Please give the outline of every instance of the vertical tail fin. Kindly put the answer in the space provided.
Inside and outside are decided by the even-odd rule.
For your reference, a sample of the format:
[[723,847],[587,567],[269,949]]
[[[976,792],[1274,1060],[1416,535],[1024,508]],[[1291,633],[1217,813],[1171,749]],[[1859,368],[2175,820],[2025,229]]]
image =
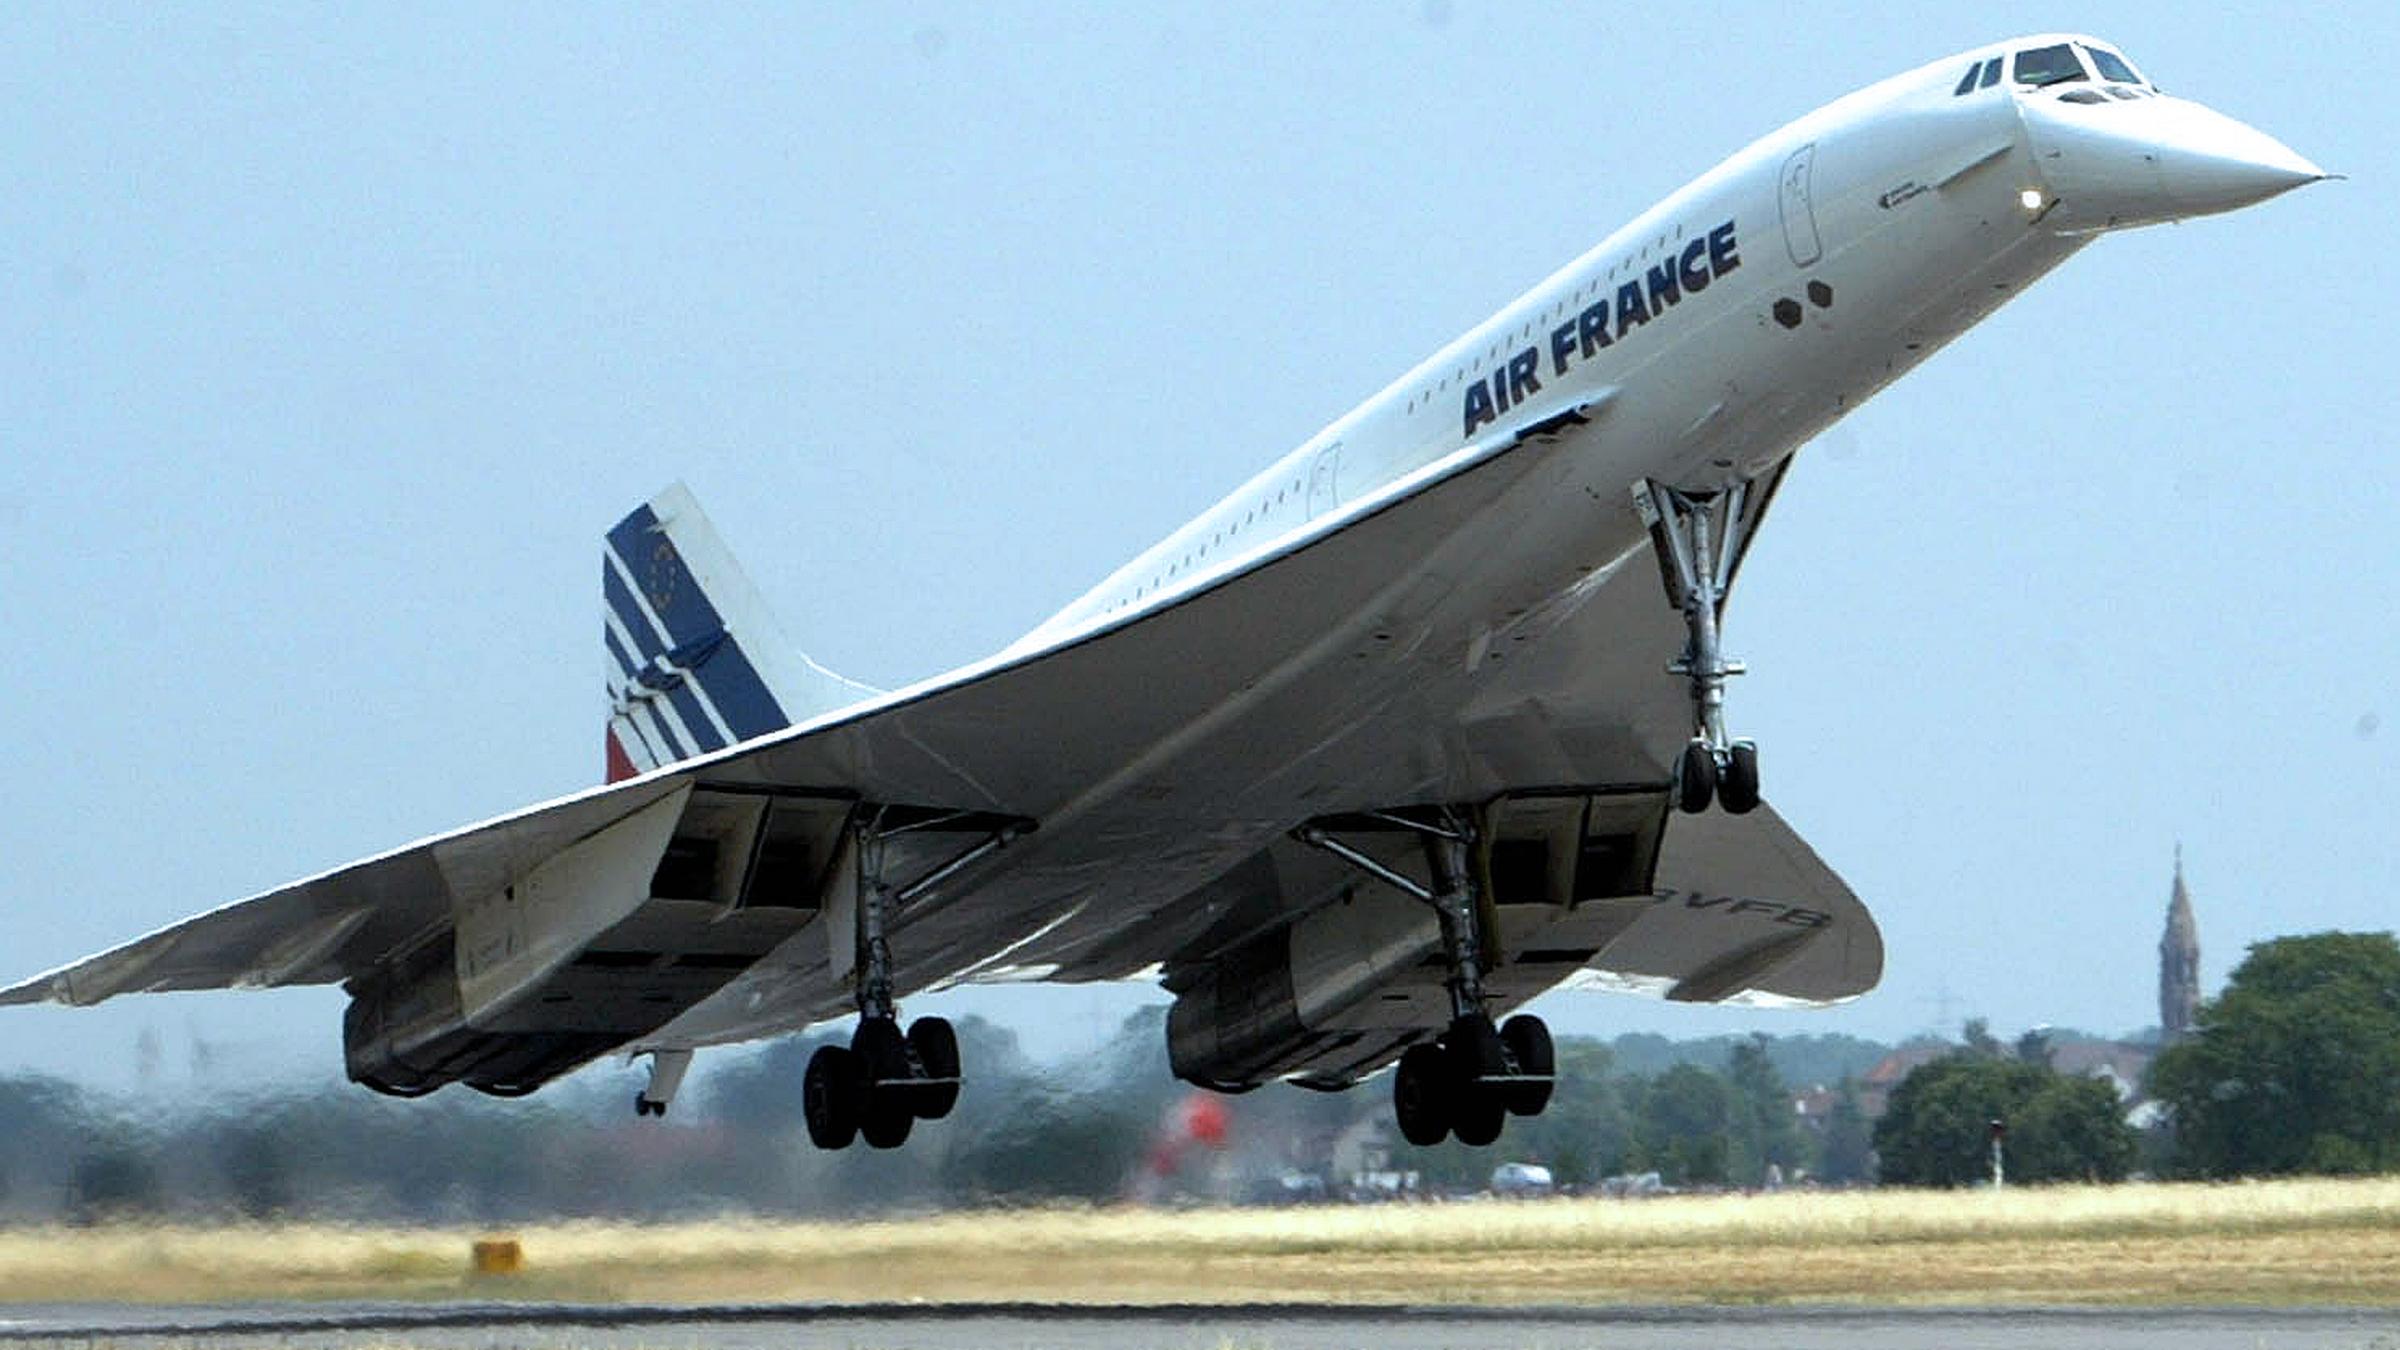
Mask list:
[[611,782],[775,731],[856,701],[876,691],[827,671],[792,647],[688,490],[679,482],[636,509],[608,532],[603,548],[604,641],[608,659],[611,710],[606,735],[607,777]]

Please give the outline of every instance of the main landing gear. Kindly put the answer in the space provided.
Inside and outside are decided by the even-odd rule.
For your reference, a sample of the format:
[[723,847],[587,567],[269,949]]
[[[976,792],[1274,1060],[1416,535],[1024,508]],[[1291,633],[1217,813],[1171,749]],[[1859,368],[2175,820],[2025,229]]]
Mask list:
[[1637,510],[1652,536],[1669,602],[1681,612],[1689,629],[1686,650],[1667,670],[1688,679],[1695,731],[1678,760],[1675,795],[1678,807],[1687,814],[1705,811],[1713,800],[1731,814],[1746,814],[1761,801],[1756,742],[1729,738],[1724,706],[1727,679],[1746,672],[1742,663],[1725,658],[1719,645],[1722,620],[1729,590],[1782,471],[1779,466],[1763,484],[1737,479],[1714,491],[1690,492],[1643,480],[1632,488]]
[[903,1035],[895,1013],[863,1014],[849,1044],[821,1046],[810,1059],[803,1081],[804,1115],[811,1140],[818,1148],[840,1150],[862,1135],[872,1148],[889,1149],[905,1144],[916,1120],[940,1120],[953,1109],[962,1080],[955,1032],[944,1018],[917,1018]]
[[892,835],[954,821],[947,817],[887,828],[884,809],[864,809],[852,828],[857,862],[856,997],[861,1016],[848,1045],[825,1045],[814,1052],[803,1077],[803,1108],[809,1136],[817,1147],[837,1151],[862,1136],[873,1149],[893,1149],[906,1142],[916,1120],[941,1120],[954,1108],[963,1079],[957,1040],[951,1024],[939,1017],[918,1018],[902,1031],[895,999],[887,924],[891,913],[1027,831],[1029,823],[1007,822],[906,889],[891,887],[885,875],[885,845]]
[[1461,1143],[1482,1148],[1496,1141],[1508,1115],[1537,1116],[1547,1107],[1555,1082],[1555,1059],[1550,1032],[1539,1017],[1521,1014],[1496,1027],[1485,1010],[1486,996],[1481,981],[1486,964],[1488,910],[1475,864],[1477,830],[1471,813],[1446,807],[1430,814],[1372,813],[1372,820],[1416,832],[1424,842],[1433,884],[1425,887],[1316,825],[1303,828],[1297,836],[1432,906],[1439,919],[1453,1016],[1446,1030],[1434,1041],[1411,1046],[1400,1059],[1394,1078],[1394,1105],[1398,1128],[1409,1143],[1429,1147],[1454,1134]]

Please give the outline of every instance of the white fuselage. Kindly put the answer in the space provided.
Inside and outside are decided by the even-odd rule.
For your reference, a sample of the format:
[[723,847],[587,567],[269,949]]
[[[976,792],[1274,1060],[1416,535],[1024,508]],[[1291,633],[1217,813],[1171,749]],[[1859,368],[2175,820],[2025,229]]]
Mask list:
[[[1305,602],[1314,630],[1209,619],[1212,648],[1159,651],[1141,697],[1011,706],[1011,716],[1040,718],[1085,769],[1072,790],[1027,795],[979,778],[968,789],[1042,822],[968,905],[916,917],[898,978],[904,990],[1021,969],[1064,980],[1125,978],[1233,920],[1258,879],[1240,870],[1312,816],[1414,802],[1475,801],[1529,783],[1631,782],[1662,794],[1692,727],[1684,690],[1664,671],[1683,629],[1655,587],[1608,584],[1647,559],[1647,532],[1628,491],[1641,480],[1700,491],[1758,476],[2109,228],[2247,205],[2323,174],[2254,131],[2140,84],[2091,106],[1998,74],[2018,52],[2075,40],[2050,36],[1967,51],[1844,97],[1741,150],[1425,360],[1051,617],[982,669],[1040,660],[1111,632],[1136,642],[1148,619],[1229,581],[1305,563],[1414,473],[1540,430],[1550,444],[1492,507],[1374,576],[1312,571]],[[766,962],[666,1029],[662,1045],[734,1039],[839,1013],[847,996],[838,979]],[[1395,1026],[1431,1024],[1385,989],[1367,1009]],[[1263,918],[1282,922],[1326,897],[1281,895]]]
[[[2089,241],[2092,235],[2045,229],[2019,195],[2041,185],[2015,99],[2006,84],[1962,99],[1950,91],[1962,55],[1854,93],[1754,143],[1629,223],[1327,427],[1052,617],[1017,645],[1029,649],[1171,599],[1230,571],[1348,503],[1474,442],[1524,426],[1606,388],[1616,392],[1604,416],[1579,437],[1580,474],[1612,509],[1568,501],[1559,522],[1524,522],[1529,537],[1606,528],[1607,540],[1547,541],[1565,556],[1612,559],[1641,540],[1624,492],[1638,478],[1699,487],[1754,474],[1778,461]],[[1778,299],[1800,307],[1795,328],[1775,319]]]
[[[515,1096],[612,1047],[678,1053],[862,1010],[885,1041],[872,1093],[910,1079],[893,1000],[954,980],[1158,978],[1177,998],[1167,1029],[1177,1073],[1209,1085],[1356,1082],[1441,1026],[1514,1007],[1580,972],[1674,998],[1839,1001],[1874,986],[1883,944],[1860,901],[1759,796],[1756,745],[1727,735],[1716,618],[1742,545],[1795,449],[2106,230],[2241,208],[2326,175],[2267,136],[2153,87],[2104,42],[2053,34],[1964,52],[1849,95],[1751,145],[1617,231],[1107,578],[1004,652],[907,689],[868,696],[822,671],[743,655],[772,628],[686,497],[662,493],[611,530],[604,579],[612,660],[611,785],[363,860],[0,990],[0,1002],[92,1002],[129,990],[350,980],[344,1047],[354,1079],[405,1096],[453,1082]],[[856,1061],[814,1088],[811,1130],[871,1087]],[[1473,826],[1382,829],[1425,807]],[[1429,883],[1396,869],[1412,849]]]

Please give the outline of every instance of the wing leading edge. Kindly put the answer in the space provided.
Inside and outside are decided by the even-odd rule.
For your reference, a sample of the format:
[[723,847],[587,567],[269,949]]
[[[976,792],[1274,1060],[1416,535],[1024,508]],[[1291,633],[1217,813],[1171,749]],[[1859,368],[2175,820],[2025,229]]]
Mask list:
[[[1399,550],[1372,563],[1402,569],[1408,552],[1489,504],[1533,467],[1543,446],[1515,433],[1469,446],[1372,494],[1311,530],[1297,533],[1213,574],[1202,574],[1140,611],[1087,626],[1038,651],[1010,653],[646,776],[599,787],[426,839],[221,907],[0,989],[0,1006],[48,1002],[87,1006],[122,993],[321,984],[373,975],[396,955],[454,921],[460,907],[508,888],[560,853],[593,838],[705,777],[778,778],[822,797],[1006,808],[984,784],[999,780],[1040,783],[1050,803],[1070,798],[1090,784],[1044,728],[1012,727],[1006,713],[1068,658],[1093,655],[1126,633],[1166,623],[1202,596],[1231,604],[1295,558],[1339,539],[1346,554]],[[1256,627],[1290,629],[1295,644],[1324,625],[1327,616],[1286,609],[1260,612]],[[927,746],[911,723],[987,729],[986,743]]]

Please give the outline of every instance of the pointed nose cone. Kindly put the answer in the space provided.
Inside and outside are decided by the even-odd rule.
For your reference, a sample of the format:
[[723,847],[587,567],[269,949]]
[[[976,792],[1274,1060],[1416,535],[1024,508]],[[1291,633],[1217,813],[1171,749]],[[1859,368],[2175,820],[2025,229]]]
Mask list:
[[2176,115],[2163,124],[2157,150],[2161,187],[2185,215],[2203,215],[2239,209],[2327,177],[2323,170],[2266,133],[2198,104],[2175,100],[2169,104]]
[[2328,176],[2323,170],[2269,135],[2200,104],[2166,96],[2074,102],[2055,96],[2035,95],[2020,106],[2038,172],[2058,208],[2043,215],[2051,228],[2074,231],[2126,228],[2236,210]]

